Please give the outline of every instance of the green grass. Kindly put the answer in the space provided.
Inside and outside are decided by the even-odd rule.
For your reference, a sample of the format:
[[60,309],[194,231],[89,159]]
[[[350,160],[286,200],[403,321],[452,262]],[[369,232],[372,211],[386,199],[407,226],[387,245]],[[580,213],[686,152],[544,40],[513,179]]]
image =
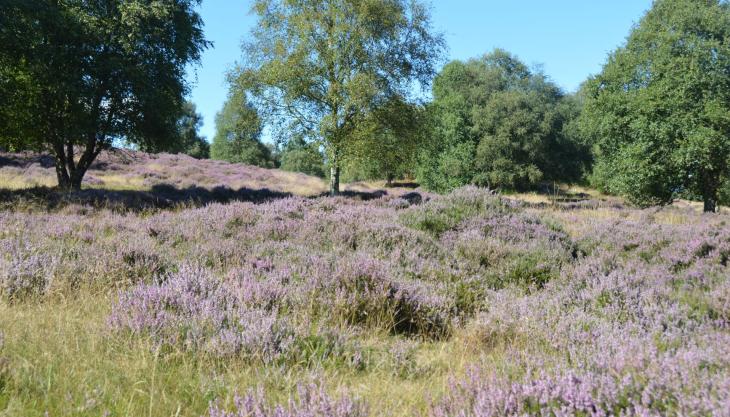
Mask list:
[[143,338],[115,334],[107,331],[106,320],[114,298],[112,294],[83,292],[73,299],[55,298],[39,303],[29,302],[11,305],[4,301],[0,302],[0,329],[5,337],[0,353],[0,367],[4,362],[5,370],[0,372],[0,416],[44,416],[45,411],[51,416],[199,416],[205,413],[211,400],[220,397],[230,402],[236,393],[244,393],[252,387],[263,387],[271,401],[284,401],[295,392],[298,382],[325,380],[327,389],[346,389],[369,403],[374,415],[406,416],[426,409],[429,398],[435,398],[446,389],[449,377],[463,373],[468,364],[501,361],[501,350],[491,346],[486,350],[463,330],[448,341],[414,343],[413,356],[407,364],[393,364],[388,350],[404,338],[369,332],[360,338],[370,356],[365,370],[313,359],[300,363],[263,366],[234,359],[220,359],[178,351],[161,352]]

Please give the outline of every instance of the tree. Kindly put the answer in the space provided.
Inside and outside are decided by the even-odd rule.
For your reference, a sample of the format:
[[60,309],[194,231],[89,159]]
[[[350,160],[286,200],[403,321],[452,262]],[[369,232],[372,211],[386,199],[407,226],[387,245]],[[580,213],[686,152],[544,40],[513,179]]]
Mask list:
[[284,145],[280,155],[281,169],[286,171],[299,172],[323,178],[325,175],[325,168],[323,156],[319,150],[316,143],[307,143],[303,137],[296,136]]
[[[434,100],[429,110],[433,119],[431,139],[422,149],[417,171],[419,181],[427,187],[439,191],[444,191],[470,183],[495,188],[523,189],[535,186],[542,180],[577,180],[582,174],[581,168],[587,158],[587,149],[583,149],[567,133],[566,126],[577,113],[571,110],[572,103],[555,84],[539,71],[533,71],[509,53],[499,49],[483,57],[465,62],[455,61],[447,65],[437,77],[433,88]],[[567,155],[578,161],[566,160]]]
[[184,77],[188,65],[199,61],[201,52],[209,45],[204,39],[201,20],[195,9],[200,0],[121,1],[43,0],[31,2],[20,0],[4,0],[0,13],[0,81],[6,116],[12,121],[0,125],[0,140],[20,148],[46,150],[54,153],[59,186],[63,189],[79,189],[85,172],[97,156],[116,141],[125,141],[143,148],[155,148],[175,139],[176,124],[187,88]]
[[205,137],[200,136],[198,132],[203,123],[202,115],[197,112],[195,104],[187,100],[183,105],[182,112],[177,121],[176,136],[174,140],[164,145],[166,146],[161,148],[144,149],[147,151],[154,152],[182,153],[198,159],[206,159],[210,157],[210,146]]
[[235,74],[242,89],[248,91],[271,125],[289,132],[300,133],[323,145],[330,168],[330,190],[332,194],[338,193],[342,162],[360,136],[358,132],[375,110],[394,99],[410,102],[415,100],[415,86],[427,86],[435,72],[435,65],[444,51],[443,37],[432,33],[428,9],[417,0],[256,0],[252,9],[259,19],[251,38],[244,46],[244,60]]
[[210,157],[210,145],[205,137],[199,135],[199,130],[203,123],[202,115],[197,112],[195,104],[187,100],[183,107],[183,111],[177,122],[177,130],[178,136],[174,146],[169,150],[174,153],[182,153],[198,159],[206,159]]
[[234,163],[240,163],[267,168],[274,168],[276,164],[270,148],[260,141],[262,126],[258,113],[247,101],[243,92],[232,89],[230,94],[222,109],[216,116],[216,132],[211,147],[211,155],[213,159],[223,160]]
[[364,119],[358,132],[359,136],[353,145],[345,161],[351,177],[356,176],[360,179],[385,179],[389,186],[395,178],[401,178],[413,172],[418,146],[425,141],[427,120],[424,107],[419,105],[408,103],[398,99],[393,99],[371,113],[368,119]]
[[730,143],[730,3],[716,0],[657,0],[630,35],[625,45],[611,54],[601,73],[588,82],[583,128],[595,143],[596,165],[592,180],[604,191],[623,195],[639,205],[668,204],[679,194],[695,194],[702,197],[705,212],[716,212],[719,189],[723,179],[729,175]]
[[563,121],[561,132],[557,136],[557,146],[553,147],[549,158],[560,163],[552,163],[545,161],[546,177],[567,181],[585,181],[592,170],[593,164],[593,156],[591,152],[591,143],[583,133],[581,129],[581,118],[585,101],[584,91],[581,87],[578,92],[564,96],[558,105],[556,110]]

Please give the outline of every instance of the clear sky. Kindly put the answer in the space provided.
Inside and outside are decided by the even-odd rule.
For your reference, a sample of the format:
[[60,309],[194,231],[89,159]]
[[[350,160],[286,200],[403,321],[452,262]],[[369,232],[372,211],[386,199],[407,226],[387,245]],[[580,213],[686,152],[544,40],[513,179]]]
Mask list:
[[[479,56],[499,46],[515,54],[528,64],[541,64],[548,75],[567,91],[573,91],[590,75],[599,72],[608,53],[623,43],[631,28],[651,5],[650,0],[432,0],[432,16],[435,29],[445,34],[449,48],[448,59],[466,59]],[[202,63],[190,77],[194,85],[191,98],[204,118],[202,133],[211,141],[215,131],[214,120],[226,97],[225,73],[241,56],[240,43],[257,21],[248,14],[251,0],[203,0],[200,12],[204,20],[206,37],[215,44],[203,56]]]

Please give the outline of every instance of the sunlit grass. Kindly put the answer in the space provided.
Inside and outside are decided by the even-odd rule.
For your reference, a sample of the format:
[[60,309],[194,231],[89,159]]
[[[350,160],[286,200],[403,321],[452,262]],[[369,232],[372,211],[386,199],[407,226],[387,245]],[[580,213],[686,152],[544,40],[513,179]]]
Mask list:
[[16,173],[8,169],[4,172],[0,172],[0,189],[18,190],[23,189],[37,187],[52,187],[56,185],[56,179],[50,176],[30,177],[21,172]]
[[[371,369],[356,370],[331,366],[327,364],[257,366],[233,359],[219,359],[177,351],[158,351],[147,339],[113,334],[107,330],[106,320],[115,295],[85,291],[73,299],[55,298],[39,303],[8,304],[0,301],[0,328],[4,337],[4,345],[0,350],[0,357],[7,361],[8,372],[0,385],[0,407],[4,416],[23,417],[31,415],[74,416],[105,415],[122,416],[200,416],[206,411],[210,401],[219,398],[230,402],[236,393],[244,393],[252,387],[263,387],[271,401],[284,401],[296,391],[297,384],[325,380],[333,394],[346,391],[368,402],[374,415],[410,416],[417,410],[425,410],[430,398],[436,398],[446,389],[449,378],[463,373],[469,364],[494,362],[500,356],[470,344],[465,332],[446,342],[421,343],[416,352],[419,369],[412,374],[396,375],[391,365],[375,357]],[[384,334],[372,333],[362,340],[363,345],[384,351],[398,338]]]

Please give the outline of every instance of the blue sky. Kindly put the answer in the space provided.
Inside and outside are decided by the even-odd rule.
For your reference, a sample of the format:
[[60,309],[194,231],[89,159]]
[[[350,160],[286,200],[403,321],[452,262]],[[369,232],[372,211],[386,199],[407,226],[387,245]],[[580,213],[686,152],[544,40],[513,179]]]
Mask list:
[[[590,75],[599,72],[608,53],[623,43],[631,28],[651,5],[651,0],[450,0],[432,0],[432,16],[435,29],[445,34],[449,48],[448,59],[466,59],[479,56],[499,46],[515,54],[528,64],[541,64],[548,75],[567,91],[573,91]],[[200,12],[204,20],[206,37],[215,44],[203,56],[202,63],[190,77],[193,84],[191,98],[204,118],[201,133],[211,141],[215,131],[214,120],[226,97],[225,73],[241,56],[240,43],[257,21],[248,14],[251,0],[203,0]]]

